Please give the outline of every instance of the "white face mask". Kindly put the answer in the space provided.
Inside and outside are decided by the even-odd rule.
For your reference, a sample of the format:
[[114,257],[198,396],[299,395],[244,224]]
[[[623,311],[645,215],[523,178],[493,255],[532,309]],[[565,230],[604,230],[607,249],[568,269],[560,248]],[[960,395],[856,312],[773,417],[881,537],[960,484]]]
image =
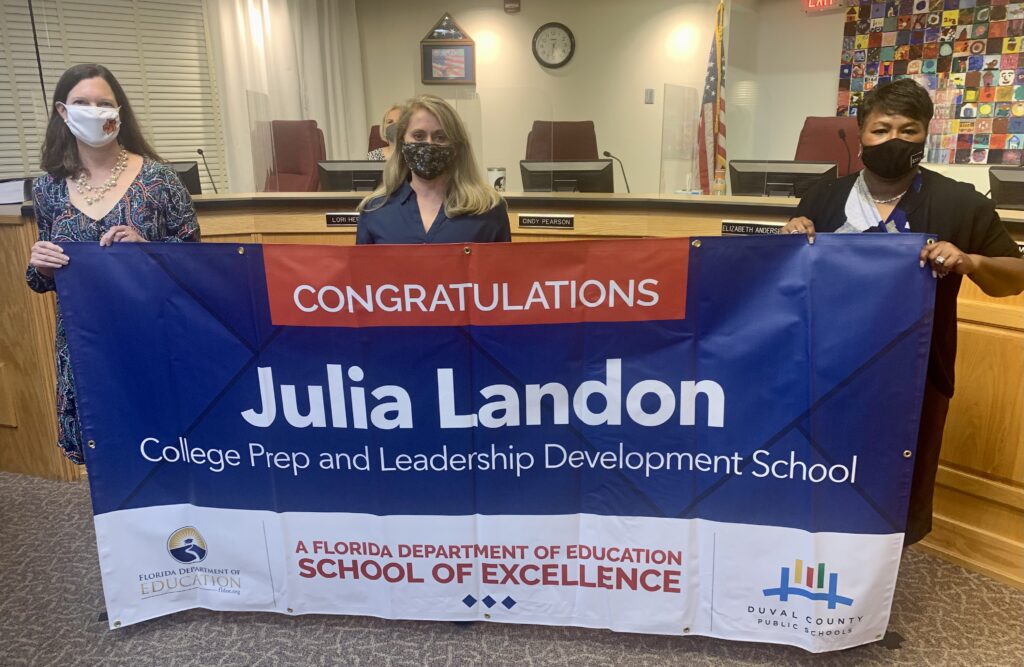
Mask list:
[[115,108],[80,105],[66,105],[61,103],[66,113],[65,122],[74,136],[85,144],[94,147],[102,147],[117,139],[120,126],[119,109]]

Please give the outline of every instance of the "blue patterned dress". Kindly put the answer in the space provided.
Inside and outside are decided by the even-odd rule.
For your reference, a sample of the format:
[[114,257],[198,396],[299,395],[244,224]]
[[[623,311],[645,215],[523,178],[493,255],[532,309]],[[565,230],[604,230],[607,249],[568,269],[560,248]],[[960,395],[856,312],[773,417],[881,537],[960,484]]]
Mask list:
[[[94,220],[77,209],[70,201],[67,181],[47,174],[35,179],[33,191],[33,202],[40,240],[60,244],[66,242],[97,242],[110,227],[121,225],[131,226],[147,241],[200,241],[200,232],[191,198],[173,170],[165,164],[145,159],[142,168],[119,201],[101,220]],[[57,381],[56,402],[58,425],[58,443],[67,458],[78,465],[84,463],[81,432],[66,336],[58,302],[55,340]],[[40,293],[55,290],[55,281],[29,266],[26,277],[30,288]]]

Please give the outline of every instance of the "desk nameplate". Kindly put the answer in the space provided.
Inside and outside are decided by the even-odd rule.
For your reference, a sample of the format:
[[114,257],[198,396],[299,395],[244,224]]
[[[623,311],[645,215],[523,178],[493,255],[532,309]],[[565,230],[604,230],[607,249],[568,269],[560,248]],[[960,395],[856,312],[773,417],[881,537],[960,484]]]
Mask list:
[[574,229],[574,214],[546,214],[518,213],[518,228],[524,228]]
[[348,227],[357,225],[361,214],[357,211],[350,211],[348,212],[330,212],[326,213],[326,223],[328,227]]
[[722,220],[721,235],[773,235],[778,234],[785,223],[770,221]]

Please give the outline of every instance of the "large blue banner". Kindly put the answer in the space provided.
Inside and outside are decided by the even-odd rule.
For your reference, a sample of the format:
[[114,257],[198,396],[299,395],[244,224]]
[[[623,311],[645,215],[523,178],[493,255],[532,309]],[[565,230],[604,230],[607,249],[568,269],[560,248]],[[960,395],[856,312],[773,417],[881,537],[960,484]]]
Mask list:
[[110,618],[121,625],[189,607],[567,624],[793,643],[817,652],[872,641],[885,626],[899,560],[931,328],[935,279],[917,263],[922,235],[820,235],[815,246],[795,236],[464,246],[358,248],[208,244],[73,245],[58,284],[76,379]]

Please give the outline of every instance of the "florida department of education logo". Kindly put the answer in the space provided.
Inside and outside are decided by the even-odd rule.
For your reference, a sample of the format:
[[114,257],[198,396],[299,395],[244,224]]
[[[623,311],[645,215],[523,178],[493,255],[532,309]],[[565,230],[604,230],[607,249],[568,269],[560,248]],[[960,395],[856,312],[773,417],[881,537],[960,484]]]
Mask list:
[[837,604],[852,606],[854,599],[838,595],[838,572],[827,572],[827,589],[826,585],[826,563],[818,563],[816,567],[809,565],[805,568],[802,560],[797,559],[792,570],[786,566],[781,567],[779,583],[778,587],[763,589],[763,596],[768,597],[778,597],[781,602],[787,602],[790,595],[794,595],[817,601],[826,601],[829,609],[836,609]]
[[179,529],[170,535],[167,542],[168,553],[177,561],[184,564],[192,564],[202,562],[207,556],[207,545],[204,538],[195,527],[187,526]]

